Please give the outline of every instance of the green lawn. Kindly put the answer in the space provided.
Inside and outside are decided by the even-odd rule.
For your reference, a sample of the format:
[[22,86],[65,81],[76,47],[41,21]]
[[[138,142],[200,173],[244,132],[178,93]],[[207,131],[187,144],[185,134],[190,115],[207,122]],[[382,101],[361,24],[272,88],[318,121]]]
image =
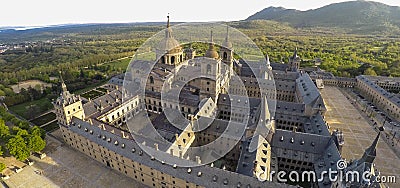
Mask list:
[[17,105],[16,105],[9,107],[10,110],[15,113],[24,118],[29,120],[37,115],[39,115],[46,111],[47,111],[53,108],[53,106],[50,100],[46,98],[42,98],[42,99],[37,100],[24,103]]
[[87,99],[94,99],[100,96],[105,95],[103,94],[105,93],[101,92],[95,90],[91,90],[91,91],[85,93],[81,95],[83,97]]
[[103,64],[102,66],[108,66],[112,67],[116,69],[121,69],[119,70],[125,71],[127,68],[131,60],[131,58],[125,58],[127,59],[118,60]]
[[100,82],[89,86],[83,89],[77,90],[72,93],[77,94],[79,95],[86,92],[94,89],[102,85],[103,85],[109,81],[110,80],[106,79]]
[[39,117],[32,120],[31,122],[34,123],[34,124],[39,126],[47,123],[56,119],[56,115],[55,114],[51,112],[52,113],[49,113],[45,115]]

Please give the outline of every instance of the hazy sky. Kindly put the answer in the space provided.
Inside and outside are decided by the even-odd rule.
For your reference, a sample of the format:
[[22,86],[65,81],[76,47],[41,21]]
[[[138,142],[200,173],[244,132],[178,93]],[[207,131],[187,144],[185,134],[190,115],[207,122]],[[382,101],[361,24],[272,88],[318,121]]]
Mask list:
[[[269,6],[281,6],[287,8],[292,8],[302,10],[314,9],[326,5],[337,2],[342,2],[347,0],[244,0],[142,0],[111,0],[113,1],[93,0],[7,0],[0,3],[0,26],[35,26],[59,24],[74,23],[99,23],[124,22],[165,21],[167,13],[170,13],[172,21],[226,21],[241,20]],[[400,0],[378,0],[376,1],[400,7]]]

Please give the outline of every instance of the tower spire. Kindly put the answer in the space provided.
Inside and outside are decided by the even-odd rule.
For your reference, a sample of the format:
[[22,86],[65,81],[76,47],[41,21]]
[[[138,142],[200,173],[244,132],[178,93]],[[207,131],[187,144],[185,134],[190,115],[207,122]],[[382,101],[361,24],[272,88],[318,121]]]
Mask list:
[[226,37],[225,40],[227,44],[229,41],[229,27],[227,24],[226,29]]
[[60,76],[62,91],[62,93],[65,94],[68,92],[66,85],[62,77],[62,75],[61,71],[59,72]]
[[209,48],[206,52],[206,57],[217,59],[219,56],[214,47],[213,36],[213,32],[211,29],[211,34]]
[[381,127],[379,128],[379,132],[378,134],[372,143],[370,147],[366,149],[360,161],[362,164],[362,162],[373,163],[374,160],[376,156],[376,150],[377,146],[380,136],[381,132],[384,130],[383,127]]
[[167,19],[167,28],[171,27],[170,26],[170,17],[168,12]]
[[172,38],[172,29],[170,27],[170,17],[168,12],[167,19],[167,24],[165,34],[166,34],[166,38]]
[[210,41],[210,45],[213,45],[213,31],[211,29],[211,36]]
[[231,42],[230,43],[229,31],[229,27],[227,24],[226,29],[226,33],[225,40],[222,46],[222,47],[227,49],[229,50],[233,50],[233,46]]
[[294,52],[293,57],[294,58],[298,57],[297,50],[298,52],[298,48],[296,47]]

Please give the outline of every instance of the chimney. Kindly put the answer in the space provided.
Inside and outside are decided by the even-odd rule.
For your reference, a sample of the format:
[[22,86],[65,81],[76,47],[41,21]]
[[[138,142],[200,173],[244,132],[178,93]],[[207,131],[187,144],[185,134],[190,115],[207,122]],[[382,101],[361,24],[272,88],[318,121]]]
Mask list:
[[201,164],[201,160],[199,156],[196,156],[196,160],[197,164]]
[[155,149],[157,152],[159,150],[158,145],[157,143],[154,143]]

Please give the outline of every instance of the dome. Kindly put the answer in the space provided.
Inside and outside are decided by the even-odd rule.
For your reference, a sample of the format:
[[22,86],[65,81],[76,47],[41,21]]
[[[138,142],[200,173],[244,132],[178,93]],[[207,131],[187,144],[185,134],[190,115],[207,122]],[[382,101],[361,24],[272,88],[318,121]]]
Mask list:
[[205,56],[211,58],[217,59],[219,56],[219,55],[215,49],[213,47],[212,49],[208,49],[206,52]]
[[161,40],[158,46],[158,50],[161,52],[166,53],[164,52],[175,53],[180,52],[182,49],[179,42],[175,39],[172,37],[166,37]]
[[157,50],[161,53],[175,53],[182,52],[182,49],[179,42],[172,36],[172,30],[170,27],[169,15],[168,17],[167,15],[168,20],[167,23],[167,27],[165,31],[165,38],[162,39],[159,44],[157,48]]

